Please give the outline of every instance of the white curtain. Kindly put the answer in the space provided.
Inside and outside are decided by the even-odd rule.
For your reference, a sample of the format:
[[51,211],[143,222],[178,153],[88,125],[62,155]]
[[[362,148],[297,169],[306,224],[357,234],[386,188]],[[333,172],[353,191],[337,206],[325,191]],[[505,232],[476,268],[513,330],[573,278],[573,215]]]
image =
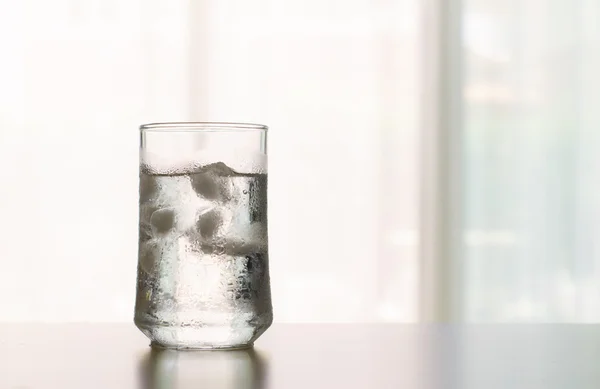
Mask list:
[[467,320],[566,321],[587,322],[600,320],[600,253],[597,238],[600,234],[600,158],[597,152],[600,146],[600,116],[595,106],[600,99],[600,27],[600,2],[593,0],[560,1],[542,0],[506,1],[466,0],[463,13],[464,61],[464,139],[463,225],[465,233],[463,257],[463,318]]
[[600,64],[600,4],[596,1],[525,0],[521,1],[453,0],[428,14],[438,29],[427,50],[433,51],[431,73],[437,81],[430,90],[437,120],[431,128],[424,128],[433,138],[425,139],[425,150],[434,150],[435,154],[425,155],[422,257],[422,288],[424,320],[475,321],[597,322],[600,318],[600,255],[596,238],[600,234],[599,179],[600,116],[595,106],[600,97],[600,77],[597,70]]

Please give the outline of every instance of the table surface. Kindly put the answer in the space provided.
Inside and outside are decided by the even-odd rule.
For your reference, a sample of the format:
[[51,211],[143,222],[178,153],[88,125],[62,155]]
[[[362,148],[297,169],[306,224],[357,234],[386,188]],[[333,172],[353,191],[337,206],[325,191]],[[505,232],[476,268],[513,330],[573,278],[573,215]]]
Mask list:
[[505,389],[600,388],[600,326],[586,325],[467,325],[333,324],[275,324],[256,344],[253,350],[205,352],[152,350],[144,336],[131,324],[0,324],[0,389],[73,388],[195,389],[326,388],[429,388],[500,388]]

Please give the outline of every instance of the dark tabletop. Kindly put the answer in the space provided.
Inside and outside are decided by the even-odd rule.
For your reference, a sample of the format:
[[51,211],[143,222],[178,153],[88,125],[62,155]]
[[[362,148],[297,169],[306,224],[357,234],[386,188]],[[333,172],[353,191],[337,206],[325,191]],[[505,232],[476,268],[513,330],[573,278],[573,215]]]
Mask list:
[[468,326],[376,324],[286,324],[274,325],[256,344],[252,351],[185,352],[152,350],[144,336],[131,324],[0,324],[0,389],[75,388],[93,389],[144,388],[162,389],[177,388],[185,389],[334,388],[466,388],[505,389],[600,388],[600,326],[584,325],[472,325]]

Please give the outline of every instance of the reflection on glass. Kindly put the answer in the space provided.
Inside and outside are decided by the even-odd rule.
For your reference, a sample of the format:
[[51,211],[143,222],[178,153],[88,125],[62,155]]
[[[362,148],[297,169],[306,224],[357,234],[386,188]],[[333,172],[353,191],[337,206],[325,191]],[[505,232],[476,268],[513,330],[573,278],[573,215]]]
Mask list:
[[262,389],[266,387],[265,379],[267,367],[267,360],[260,355],[253,349],[233,351],[180,351],[164,349],[151,349],[143,358],[140,364],[140,389],[196,389],[200,388],[223,389]]

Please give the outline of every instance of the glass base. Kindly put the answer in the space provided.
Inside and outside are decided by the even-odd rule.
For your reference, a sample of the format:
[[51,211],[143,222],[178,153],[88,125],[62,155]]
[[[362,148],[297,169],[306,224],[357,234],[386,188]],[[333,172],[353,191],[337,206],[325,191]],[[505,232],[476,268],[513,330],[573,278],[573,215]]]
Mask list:
[[254,344],[252,343],[241,345],[228,346],[218,347],[211,345],[206,346],[202,345],[198,346],[182,345],[173,345],[171,344],[167,345],[159,343],[155,341],[151,341],[150,346],[155,349],[181,350],[200,351],[228,351],[247,350],[253,348]]
[[193,326],[189,325],[181,326],[168,326],[136,322],[136,326],[151,340],[151,347],[157,348],[199,350],[238,350],[251,348],[255,340],[265,331],[267,326],[263,328],[247,327],[213,326]]

